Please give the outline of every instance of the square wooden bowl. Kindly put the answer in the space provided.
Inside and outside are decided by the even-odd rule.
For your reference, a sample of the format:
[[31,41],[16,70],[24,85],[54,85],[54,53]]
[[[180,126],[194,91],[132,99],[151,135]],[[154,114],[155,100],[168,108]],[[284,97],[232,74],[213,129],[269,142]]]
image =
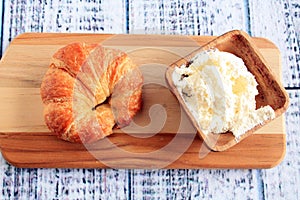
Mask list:
[[184,58],[180,59],[169,67],[166,72],[166,78],[171,90],[175,95],[193,124],[197,129],[199,134],[209,148],[215,151],[223,151],[235,145],[239,142],[247,137],[272,120],[268,120],[263,123],[256,126],[248,131],[237,139],[231,132],[219,134],[210,133],[206,135],[203,133],[182,99],[175,86],[172,79],[172,74],[176,66],[184,65],[188,62],[198,53],[205,50],[216,48],[222,51],[231,53],[241,58],[250,72],[254,75],[258,84],[257,88],[259,93],[256,97],[256,107],[259,108],[263,106],[270,105],[275,111],[276,118],[286,111],[289,103],[289,99],[285,90],[273,74],[270,68],[261,54],[258,49],[253,43],[249,35],[242,31],[234,30],[220,36],[193,52]]

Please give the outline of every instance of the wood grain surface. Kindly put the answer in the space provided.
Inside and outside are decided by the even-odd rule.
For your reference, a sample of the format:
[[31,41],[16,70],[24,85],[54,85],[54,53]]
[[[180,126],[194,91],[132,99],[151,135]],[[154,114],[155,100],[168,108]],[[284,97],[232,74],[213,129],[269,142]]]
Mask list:
[[[19,36],[12,42],[1,61],[0,74],[1,98],[3,102],[0,109],[1,113],[5,113],[1,118],[1,140],[0,144],[3,156],[12,164],[19,167],[43,167],[104,168],[108,167],[117,168],[230,168],[268,168],[273,167],[281,161],[285,153],[285,130],[282,116],[268,124],[263,128],[256,131],[254,135],[241,142],[233,148],[223,152],[207,152],[201,138],[197,136],[195,130],[180,107],[178,102],[165,83],[165,71],[170,64],[186,55],[212,39],[212,37],[198,37],[143,35],[136,35],[130,36],[126,35],[68,34],[48,34],[28,33]],[[49,60],[54,52],[64,45],[76,41],[82,41],[88,43],[101,43],[106,46],[117,48],[127,51],[130,57],[140,66],[145,78],[145,84],[143,90],[143,111],[136,116],[135,121],[137,127],[113,130],[115,134],[92,145],[79,145],[61,141],[50,133],[44,123],[42,113],[43,107],[40,97],[39,89],[44,74],[48,67]],[[254,42],[259,45],[268,62],[273,62],[271,66],[280,78],[280,69],[278,49],[269,41],[261,38],[255,38]],[[152,113],[160,120],[164,119],[163,111],[167,113],[165,123],[154,122],[151,116],[151,110],[154,105],[162,106]],[[176,149],[171,145],[177,144]],[[200,158],[204,151],[204,157]],[[176,155],[173,159],[172,155]]]

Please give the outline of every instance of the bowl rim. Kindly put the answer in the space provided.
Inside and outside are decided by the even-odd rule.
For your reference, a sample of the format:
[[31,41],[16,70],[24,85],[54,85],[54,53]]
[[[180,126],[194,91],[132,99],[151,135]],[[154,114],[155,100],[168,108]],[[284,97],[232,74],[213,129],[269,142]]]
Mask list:
[[[289,105],[289,98],[287,93],[281,83],[276,77],[272,71],[270,67],[260,52],[258,48],[252,41],[251,37],[245,32],[240,30],[232,30],[216,38],[182,58],[171,64],[167,69],[165,75],[166,81],[170,89],[176,97],[183,109],[187,113],[188,117],[197,130],[198,134],[204,141],[209,148],[214,151],[223,151],[228,149],[235,145],[244,139],[251,135],[257,130],[284,113],[287,109]],[[283,96],[284,100],[284,104],[275,110],[275,118],[270,120],[264,120],[263,124],[259,124],[247,131],[242,135],[238,138],[236,138],[230,133],[215,134],[211,133],[209,135],[205,135],[201,130],[198,124],[189,110],[185,104],[182,98],[172,80],[172,75],[174,68],[185,64],[199,52],[213,48],[218,45],[224,43],[233,38],[234,37],[238,37],[243,39],[243,42],[247,43],[250,51],[258,58],[265,68],[266,71],[269,75],[278,85],[279,89]],[[232,138],[227,142],[223,144],[217,146],[217,140],[221,134],[230,134]]]

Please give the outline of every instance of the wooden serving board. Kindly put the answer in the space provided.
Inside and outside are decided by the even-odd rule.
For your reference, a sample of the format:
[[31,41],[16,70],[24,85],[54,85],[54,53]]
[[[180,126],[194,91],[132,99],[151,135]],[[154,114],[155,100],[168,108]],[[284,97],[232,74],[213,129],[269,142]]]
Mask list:
[[[211,36],[188,36],[130,35],[80,34],[62,34],[26,33],[19,36],[12,41],[1,61],[0,72],[0,95],[1,99],[0,110],[0,145],[3,157],[10,163],[18,167],[24,167],[35,168],[39,167],[80,168],[269,168],[278,164],[284,158],[286,143],[286,137],[284,125],[284,116],[279,117],[233,147],[223,152],[212,152],[207,148],[182,110],[176,98],[170,91],[165,81],[165,70],[170,65],[199,47],[215,38]],[[72,42],[101,43],[106,46],[123,50],[141,67],[145,80],[143,91],[143,107],[141,111],[134,119],[133,125],[124,129],[115,129],[114,134],[96,143],[87,145],[75,144],[59,140],[48,131],[43,119],[43,106],[41,101],[39,88],[53,53],[61,47]],[[279,51],[274,44],[263,38],[253,38],[253,40],[276,75],[281,78],[281,63]]]

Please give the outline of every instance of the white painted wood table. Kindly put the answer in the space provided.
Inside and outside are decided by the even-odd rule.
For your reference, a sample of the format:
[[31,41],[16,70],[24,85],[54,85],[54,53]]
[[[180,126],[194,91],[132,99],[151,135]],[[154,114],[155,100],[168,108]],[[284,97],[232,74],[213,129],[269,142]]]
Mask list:
[[99,4],[91,0],[63,0],[59,1],[51,0],[5,0],[0,3],[0,8],[2,12],[1,43],[3,53],[12,39],[22,32],[61,32],[92,33],[167,34],[198,35],[218,35],[233,29],[241,29],[253,36],[266,37],[276,44],[281,51],[283,71],[283,83],[290,95],[290,106],[286,114],[287,146],[285,159],[276,167],[271,169],[225,170],[212,169],[150,170],[86,169],[22,169],[11,166],[0,155],[0,199],[147,199],[292,199],[300,199],[300,92],[300,0],[271,0],[267,1],[255,0],[185,0],[116,0],[112,1],[102,0]]

